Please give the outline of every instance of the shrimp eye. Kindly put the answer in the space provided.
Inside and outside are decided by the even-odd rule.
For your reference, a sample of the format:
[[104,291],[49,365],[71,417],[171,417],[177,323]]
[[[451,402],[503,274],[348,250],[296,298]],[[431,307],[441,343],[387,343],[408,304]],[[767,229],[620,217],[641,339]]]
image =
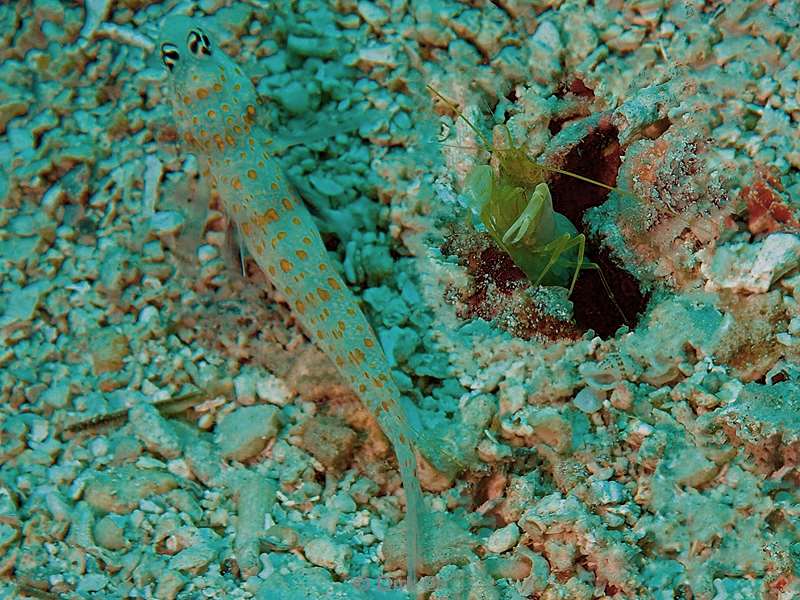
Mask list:
[[177,47],[169,43],[164,43],[161,47],[161,55],[163,63],[171,72],[178,61],[180,57]]
[[211,56],[211,46],[210,41],[207,35],[199,29],[189,31],[187,42],[189,49],[194,55],[203,54],[207,56]]

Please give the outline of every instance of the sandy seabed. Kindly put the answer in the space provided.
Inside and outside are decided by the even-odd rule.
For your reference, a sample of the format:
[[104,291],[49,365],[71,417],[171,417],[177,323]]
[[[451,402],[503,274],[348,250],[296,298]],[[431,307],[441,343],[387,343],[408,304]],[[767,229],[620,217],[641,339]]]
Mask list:
[[[431,599],[791,599],[800,597],[800,366],[800,221],[800,25],[797,1],[668,2],[505,1],[169,2],[90,0],[80,3],[45,0],[2,3],[0,15],[0,596],[29,598],[260,598],[265,600],[405,598],[404,493],[391,446],[368,411],[297,323],[282,291],[274,289],[248,254],[196,159],[180,147],[158,40],[166,14],[194,14],[216,48],[231,56],[251,79],[264,103],[256,126],[269,129],[284,172],[308,204],[331,254],[376,331],[413,424],[428,442],[418,448],[427,507],[417,597]],[[478,165],[501,167],[507,148],[517,148],[542,167],[556,213],[586,236],[586,257],[600,269],[582,269],[571,297],[556,282],[541,288],[472,212],[467,175]],[[613,191],[552,169],[591,178]]]

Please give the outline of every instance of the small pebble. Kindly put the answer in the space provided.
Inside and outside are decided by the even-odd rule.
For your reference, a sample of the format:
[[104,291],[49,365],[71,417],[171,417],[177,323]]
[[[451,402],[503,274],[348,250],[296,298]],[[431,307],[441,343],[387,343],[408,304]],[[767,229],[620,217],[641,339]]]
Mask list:
[[305,556],[312,564],[332,570],[337,574],[341,576],[346,576],[349,572],[349,564],[352,551],[348,545],[335,543],[328,538],[315,538],[306,544],[304,548]]
[[615,504],[624,500],[625,494],[625,488],[619,483],[615,481],[593,481],[590,486],[591,492],[595,499],[601,504]]
[[217,427],[216,434],[216,439],[223,457],[242,461],[257,455],[265,448],[268,441],[277,434],[279,428],[278,411],[277,407],[271,405],[244,406],[227,415]]
[[362,1],[357,4],[357,10],[360,16],[369,24],[374,27],[380,27],[388,22],[388,15],[384,9],[371,2]]
[[488,551],[498,554],[505,552],[516,545],[520,536],[520,530],[517,524],[512,522],[504,527],[493,532],[484,545]]
[[155,592],[155,597],[164,600],[174,600],[186,584],[186,578],[176,571],[169,570],[164,572],[159,576],[157,586]]
[[101,574],[94,573],[92,574],[87,574],[80,577],[76,591],[81,594],[97,592],[105,588],[109,581],[108,576]]
[[216,559],[217,553],[215,549],[211,544],[202,541],[182,550],[172,557],[169,563],[169,569],[174,569],[180,571],[185,571],[193,574],[197,574],[203,571],[210,563]]
[[338,493],[330,501],[330,508],[346,513],[353,513],[357,507],[356,503],[350,495],[346,493]]
[[152,232],[159,236],[172,235],[179,233],[183,226],[185,221],[183,215],[175,211],[160,211],[153,214],[150,220],[150,228]]
[[126,547],[127,543],[124,534],[124,526],[125,518],[120,516],[112,515],[107,515],[96,522],[93,533],[96,542],[102,547],[111,550],[120,550]]
[[339,184],[330,175],[312,174],[309,176],[309,180],[314,187],[316,189],[321,193],[331,197],[339,196],[344,193],[344,188]]
[[201,263],[205,263],[210,261],[219,256],[219,250],[214,246],[209,244],[205,244],[198,247],[197,252],[197,256]]
[[596,394],[594,390],[588,387],[585,387],[580,390],[573,400],[573,404],[580,410],[585,413],[589,414],[597,412],[602,406],[602,401]]
[[140,404],[129,410],[129,419],[137,436],[149,450],[168,459],[180,457],[182,445],[180,439],[169,421],[163,418],[153,406],[148,404]]

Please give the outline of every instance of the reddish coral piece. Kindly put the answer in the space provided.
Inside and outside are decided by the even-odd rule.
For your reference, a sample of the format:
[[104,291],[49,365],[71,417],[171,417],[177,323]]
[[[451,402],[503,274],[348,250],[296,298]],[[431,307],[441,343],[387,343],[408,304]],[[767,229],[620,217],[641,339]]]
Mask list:
[[570,84],[568,90],[572,93],[579,97],[594,98],[595,96],[594,91],[590,88],[580,79],[576,78]]
[[747,205],[748,211],[748,227],[750,232],[754,234],[763,233],[769,233],[785,229],[789,227],[800,227],[800,223],[794,216],[792,211],[781,198],[779,193],[782,189],[779,181],[764,169],[760,169],[752,184],[743,188],[741,194]]
[[569,94],[570,94],[580,98],[591,99],[595,97],[594,91],[584,83],[584,81],[576,77],[571,79],[565,79],[561,83],[556,91],[556,97],[563,98]]
[[668,139],[660,138],[654,141],[646,156],[642,158],[636,156],[637,162],[637,169],[635,174],[638,180],[643,184],[649,186],[655,186],[658,174],[658,168],[663,162],[670,147]]
[[460,318],[468,319],[477,318],[493,321],[513,335],[524,339],[541,338],[553,340],[562,339],[579,339],[581,333],[574,324],[541,313],[532,299],[525,294],[525,290],[531,285],[521,270],[514,263],[510,256],[498,248],[487,234],[481,235],[465,229],[456,228],[447,238],[442,248],[443,253],[457,256],[472,278],[472,285],[465,289],[449,288],[446,294],[447,299],[458,306],[457,312]]

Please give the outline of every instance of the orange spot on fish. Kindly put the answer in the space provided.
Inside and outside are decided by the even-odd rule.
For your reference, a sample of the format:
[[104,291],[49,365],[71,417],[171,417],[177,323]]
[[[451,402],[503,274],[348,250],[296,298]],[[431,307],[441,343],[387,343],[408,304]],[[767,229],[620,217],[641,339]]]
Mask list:
[[278,190],[279,188],[278,182],[274,181],[271,184],[271,189],[274,191]]
[[292,263],[289,261],[285,259],[281,259],[280,261],[280,265],[281,269],[285,272],[289,272],[293,267]]
[[213,88],[215,92],[219,92],[223,89],[221,84],[219,83],[215,83],[213,86]]
[[297,312],[301,315],[305,313],[305,304],[302,300],[298,300],[295,305]]
[[257,174],[255,170],[251,169],[250,168],[247,172],[247,176],[251,179],[254,180],[257,178]]
[[322,272],[326,270],[327,269],[327,265],[324,263],[320,263],[318,269]]
[[312,241],[308,236],[302,238],[303,243],[307,245],[311,245]]
[[299,217],[296,216],[291,219],[292,223],[296,225],[300,225],[301,223],[301,221]]
[[240,180],[238,176],[235,177],[231,179],[231,185],[234,189],[238,190],[242,190],[242,185]]
[[371,348],[375,345],[374,344],[373,340],[369,338],[365,338],[364,341],[364,345],[369,348]]
[[216,118],[216,111],[212,110],[214,109],[209,109],[211,110],[208,110],[207,115],[210,119],[212,119]]
[[271,208],[263,213],[255,215],[254,222],[257,226],[262,227],[268,223],[273,222],[279,220],[279,216],[276,210]]
[[302,260],[306,260],[308,257],[308,253],[303,250],[298,250],[294,253]]
[[202,100],[206,99],[207,98],[209,94],[207,89],[205,88],[198,88],[196,92],[197,97]]
[[288,210],[292,210],[293,206],[290,200],[286,197],[282,199],[282,203],[285,209]]
[[330,276],[327,280],[329,287],[330,287],[335,290],[339,290],[342,288],[341,287],[335,278],[331,277]]

